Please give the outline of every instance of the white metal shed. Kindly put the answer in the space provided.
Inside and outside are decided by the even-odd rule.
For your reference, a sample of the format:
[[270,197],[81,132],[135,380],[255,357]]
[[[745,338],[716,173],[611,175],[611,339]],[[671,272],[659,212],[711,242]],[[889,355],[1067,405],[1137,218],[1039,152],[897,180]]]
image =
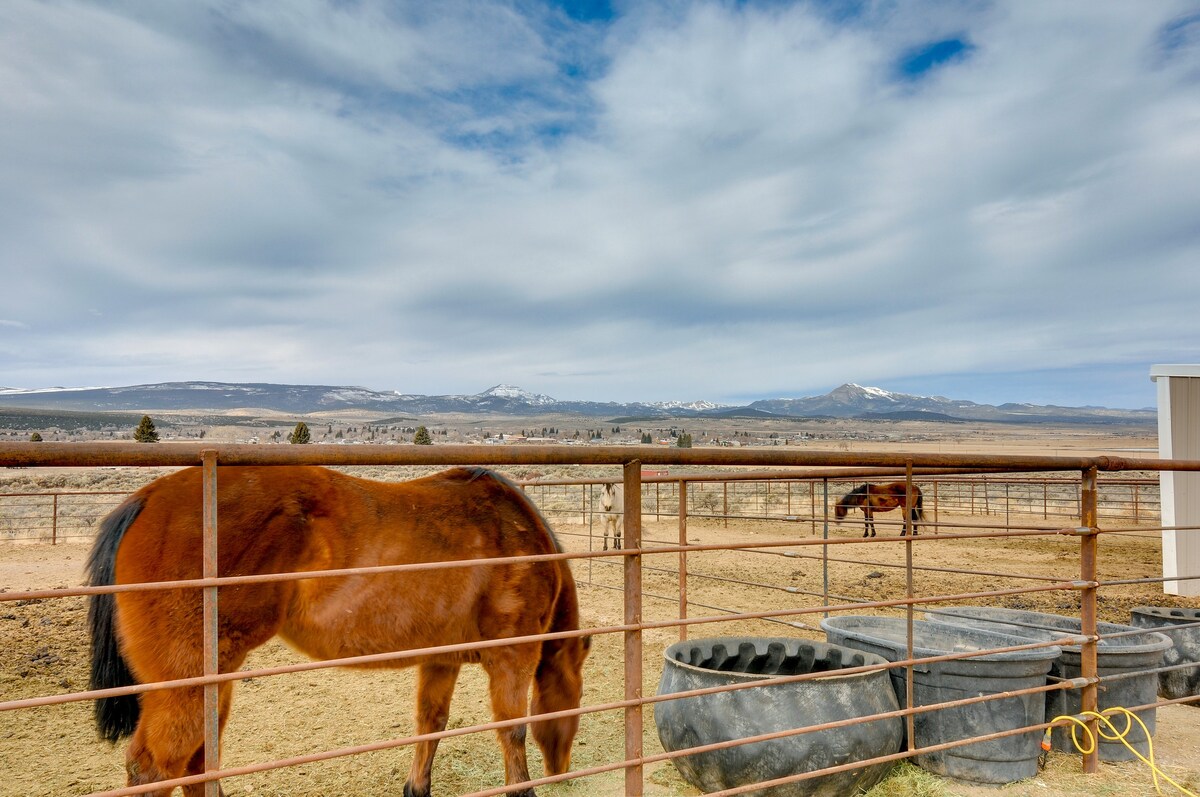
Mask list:
[[[1200,459],[1200,364],[1166,364],[1151,366],[1150,377],[1157,384],[1159,454],[1161,458],[1182,459]],[[1179,530],[1174,529],[1200,526],[1200,473],[1160,471],[1160,485],[1163,532],[1163,576],[1168,579],[1186,576],[1200,576],[1200,530]],[[1200,579],[1186,580],[1169,580],[1164,583],[1164,591],[1173,594],[1191,596],[1200,595]]]

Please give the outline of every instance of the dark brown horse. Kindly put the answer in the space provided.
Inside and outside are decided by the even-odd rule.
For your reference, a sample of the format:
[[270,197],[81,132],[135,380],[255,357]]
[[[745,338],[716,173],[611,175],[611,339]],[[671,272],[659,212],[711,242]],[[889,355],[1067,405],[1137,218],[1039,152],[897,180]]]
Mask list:
[[[461,468],[401,484],[366,481],[320,467],[219,467],[218,472],[219,574],[225,576],[550,554],[562,551],[549,526],[519,488],[487,470]],[[575,582],[565,561],[464,566],[394,573],[319,578],[223,587],[219,594],[219,671],[236,672],[249,652],[277,635],[315,659],[330,659],[579,629]],[[92,651],[91,688],[100,689],[202,675],[201,590],[178,589],[94,595],[89,610]],[[419,734],[443,731],[460,666],[478,662],[488,674],[493,717],[498,721],[528,716],[531,684],[533,714],[578,708],[582,689],[582,667],[590,641],[578,637],[403,659],[378,666],[418,666],[416,729]],[[202,571],[202,486],[200,469],[193,468],[159,479],[133,494],[104,521],[88,562],[91,585],[105,585],[199,578]],[[202,687],[189,687],[97,700],[96,717],[101,736],[111,741],[133,734],[126,753],[128,785],[142,785],[204,771]],[[533,722],[532,731],[552,775],[568,770],[577,717]],[[528,780],[524,724],[498,731],[508,785]],[[435,741],[416,744],[404,796],[429,796]],[[232,681],[219,686],[219,718],[222,728],[231,708]],[[184,787],[186,797],[204,794],[202,784]],[[169,787],[150,794],[168,797]]]
[[[912,494],[911,504],[906,502],[907,484],[904,480],[885,484],[864,484],[855,488],[841,498],[835,507],[835,521],[839,522],[845,518],[849,510],[857,508],[864,512],[864,537],[877,535],[873,519],[875,512],[892,510],[907,505],[914,535],[918,534],[918,521],[924,521],[922,492],[915,484],[911,486]],[[903,529],[900,536],[907,534],[907,529]]]

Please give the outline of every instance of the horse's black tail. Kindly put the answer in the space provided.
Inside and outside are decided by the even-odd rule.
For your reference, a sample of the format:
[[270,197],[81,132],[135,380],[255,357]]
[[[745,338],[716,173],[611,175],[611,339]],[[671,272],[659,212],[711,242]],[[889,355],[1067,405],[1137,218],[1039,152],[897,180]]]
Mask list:
[[[137,683],[119,649],[115,628],[116,606],[114,593],[91,595],[89,604],[88,621],[91,643],[91,666],[89,688],[94,690],[128,686]],[[112,586],[115,582],[115,558],[123,536],[142,510],[142,499],[135,497],[124,502],[102,522],[87,563],[90,586]],[[141,712],[138,694],[96,699],[95,704],[95,718],[100,737],[114,743],[134,732]]]
[[911,519],[915,530],[919,521],[923,523],[925,519],[923,508],[923,495],[920,490],[914,486],[915,499],[914,504],[911,510]]

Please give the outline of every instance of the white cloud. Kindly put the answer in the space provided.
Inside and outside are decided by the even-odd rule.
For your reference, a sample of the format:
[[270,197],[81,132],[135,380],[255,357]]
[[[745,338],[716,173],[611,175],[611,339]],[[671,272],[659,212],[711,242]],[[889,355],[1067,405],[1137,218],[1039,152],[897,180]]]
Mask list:
[[[0,233],[10,290],[0,301],[0,316],[28,331],[19,348],[0,339],[14,381],[30,385],[137,382],[194,378],[362,384],[422,392],[472,392],[502,381],[569,399],[717,399],[823,390],[841,382],[1102,367],[1200,357],[1200,322],[1193,311],[1200,246],[1200,50],[1186,33],[1186,4],[869,4],[857,18],[822,18],[808,5],[638,4],[610,23],[578,24],[545,7],[479,2],[402,6],[379,2],[41,4],[19,0],[0,7]],[[957,36],[970,43],[963,55],[913,80],[900,80],[897,63],[916,47]]]

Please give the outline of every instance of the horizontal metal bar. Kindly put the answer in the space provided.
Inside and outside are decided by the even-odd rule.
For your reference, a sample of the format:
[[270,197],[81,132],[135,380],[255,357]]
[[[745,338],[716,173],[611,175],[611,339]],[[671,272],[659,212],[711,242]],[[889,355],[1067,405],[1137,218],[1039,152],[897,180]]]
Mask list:
[[994,468],[1014,470],[1080,470],[1094,467],[1099,470],[1200,471],[1200,460],[1167,460],[1105,456],[1093,457],[917,453],[821,451],[791,447],[733,448],[665,448],[654,446],[487,446],[458,444],[427,446],[404,446],[369,444],[352,446],[183,443],[140,444],[136,443],[50,442],[0,442],[0,465],[34,467],[75,467],[105,465],[148,466],[181,466],[200,465],[202,451],[216,450],[220,466],[255,465],[438,465],[565,464],[621,465],[636,460],[645,465],[706,465],[764,467],[812,466],[883,467]]

